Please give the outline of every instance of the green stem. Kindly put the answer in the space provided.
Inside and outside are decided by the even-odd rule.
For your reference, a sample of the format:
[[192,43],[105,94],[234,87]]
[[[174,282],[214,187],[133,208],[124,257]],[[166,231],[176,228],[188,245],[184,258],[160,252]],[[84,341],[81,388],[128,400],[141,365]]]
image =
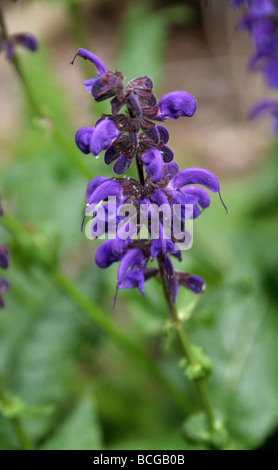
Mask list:
[[33,261],[38,263],[50,276],[56,286],[74,302],[76,306],[92,320],[97,325],[126,353],[135,360],[143,370],[150,374],[165,391],[171,396],[173,400],[182,411],[187,414],[190,410],[190,404],[184,399],[183,395],[178,388],[169,381],[152,360],[130,337],[126,335],[102,309],[91,300],[84,295],[72,280],[67,277],[57,266],[53,267],[49,261],[49,251],[41,249],[32,237],[18,221],[12,218],[8,213],[2,217],[1,222],[5,229],[11,233],[20,250],[30,253],[34,257]]
[[[85,163],[81,160],[80,156],[68,142],[63,133],[52,121],[48,113],[43,110],[41,105],[33,93],[32,87],[26,78],[18,58],[15,53],[11,60],[11,62],[24,89],[27,100],[32,111],[37,118],[41,120],[47,120],[48,124],[48,128],[54,140],[67,156],[71,162],[85,177],[90,179],[93,177],[93,173]],[[4,40],[8,38],[8,33],[3,14],[0,7],[0,28]]]
[[[181,320],[180,319],[177,310],[175,306],[172,302],[171,297],[168,291],[167,287],[166,276],[166,272],[164,267],[160,261],[159,264],[160,271],[163,287],[165,297],[170,314],[175,324],[175,329],[177,333],[181,346],[189,364],[192,365],[194,364],[194,355],[190,343],[188,339]],[[196,386],[201,403],[206,415],[209,428],[211,431],[214,430],[214,418],[211,407],[205,383],[203,379],[195,379],[194,381]]]
[[[24,450],[34,450],[34,447],[28,436],[27,436],[23,427],[20,420],[17,418],[7,418],[10,422],[13,428],[14,432],[17,437],[21,447]],[[9,398],[4,388],[3,382],[2,381],[0,377],[0,401],[7,405],[9,404]]]

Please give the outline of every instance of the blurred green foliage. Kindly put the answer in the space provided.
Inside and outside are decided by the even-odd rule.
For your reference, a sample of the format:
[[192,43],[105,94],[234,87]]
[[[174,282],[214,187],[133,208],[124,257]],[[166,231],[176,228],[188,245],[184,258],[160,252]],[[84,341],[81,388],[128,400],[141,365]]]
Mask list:
[[[8,307],[0,313],[0,370],[11,400],[9,407],[0,406],[0,449],[17,449],[19,445],[6,418],[12,413],[21,418],[26,432],[39,449],[201,449],[209,445],[203,434],[203,425],[194,393],[178,366],[180,352],[173,334],[166,327],[168,316],[160,285],[154,280],[147,282],[145,299],[136,291],[120,292],[114,312],[111,305],[115,289],[116,265],[104,272],[94,266],[93,253],[97,244],[86,239],[79,230],[84,202],[84,191],[87,181],[68,160],[66,155],[49,137],[47,130],[32,117],[27,103],[22,101],[22,124],[15,140],[12,134],[9,145],[10,163],[1,164],[0,184],[5,209],[19,221],[53,264],[59,262],[82,292],[114,320],[128,337],[141,345],[167,378],[191,404],[190,420],[186,421],[183,412],[159,385],[142,371],[135,362],[60,291],[51,274],[36,263],[32,246],[27,243],[19,248],[12,234],[0,229],[1,239],[11,246],[11,265],[7,274],[13,288],[6,297]],[[220,437],[230,449],[256,449],[278,428],[278,371],[276,363],[278,353],[277,202],[278,147],[275,143],[267,162],[250,175],[222,183],[223,196],[229,208],[228,217],[215,196],[211,206],[195,223],[194,247],[186,253],[179,269],[196,273],[207,280],[207,292],[198,299],[185,290],[179,292],[178,309],[186,315],[186,325],[193,343],[198,345],[212,358],[213,372],[209,380],[209,393],[217,415],[227,426],[231,440],[226,444],[226,435]],[[115,60],[130,77],[147,70],[154,79],[160,75],[163,64],[163,53],[169,25],[178,18],[187,19],[187,10],[173,7],[153,12],[148,5],[139,3],[127,9],[120,37],[127,39],[119,57]],[[74,131],[67,108],[72,92],[55,76],[55,70],[44,44],[40,52],[30,57],[24,56],[24,68],[36,94],[74,147]],[[99,160],[97,168],[91,160],[92,172],[110,174]]]

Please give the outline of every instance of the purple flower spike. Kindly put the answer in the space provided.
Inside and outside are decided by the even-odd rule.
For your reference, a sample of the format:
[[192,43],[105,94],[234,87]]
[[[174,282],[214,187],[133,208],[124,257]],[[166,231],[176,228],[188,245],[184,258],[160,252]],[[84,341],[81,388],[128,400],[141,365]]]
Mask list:
[[107,240],[100,245],[96,251],[95,256],[95,261],[97,265],[101,268],[106,268],[113,264],[115,262],[119,261],[121,257],[122,256],[116,255],[114,254],[113,249],[113,240]]
[[218,181],[216,177],[212,173],[207,170],[199,168],[188,168],[183,170],[182,170],[175,175],[169,184],[169,188],[176,190],[184,186],[194,184],[199,184],[207,188],[213,192],[220,192],[220,186]]
[[76,56],[79,56],[86,60],[88,60],[94,64],[98,71],[95,73],[99,76],[105,74],[107,70],[104,64],[96,55],[85,49],[81,48],[80,48],[75,55],[71,63],[72,64],[73,64],[76,58]]
[[95,128],[87,126],[88,127],[83,127],[78,130],[75,135],[75,141],[78,148],[85,154],[89,154],[90,152],[90,144],[92,136],[94,132]]
[[104,119],[96,127],[91,139],[90,148],[93,155],[98,155],[101,151],[106,149],[112,145],[112,144],[117,138],[121,133],[117,128],[114,122],[108,119]]
[[161,153],[156,149],[152,149],[148,150],[143,154],[141,158],[144,165],[146,171],[151,177],[153,183],[157,182],[161,179],[163,170],[163,159]]
[[159,100],[158,105],[158,113],[156,119],[161,120],[172,119],[176,119],[180,117],[192,117],[196,111],[197,105],[195,98],[187,92],[179,91],[174,91],[176,92],[171,92],[165,95]]

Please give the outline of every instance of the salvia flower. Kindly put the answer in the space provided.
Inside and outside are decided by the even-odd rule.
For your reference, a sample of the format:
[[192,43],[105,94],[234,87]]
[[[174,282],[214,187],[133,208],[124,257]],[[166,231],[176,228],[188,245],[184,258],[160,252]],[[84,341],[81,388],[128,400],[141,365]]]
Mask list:
[[[205,290],[205,282],[197,276],[175,270],[171,258],[181,261],[182,255],[178,237],[175,229],[174,218],[178,218],[185,245],[190,244],[190,234],[186,229],[186,221],[199,216],[210,204],[209,192],[221,194],[218,179],[209,171],[198,168],[189,168],[180,170],[174,159],[174,152],[168,147],[169,133],[161,122],[170,119],[193,116],[197,106],[195,98],[185,91],[175,91],[168,93],[158,100],[153,92],[153,83],[150,77],[146,76],[132,80],[125,86],[123,73],[110,71],[97,56],[84,49],[79,49],[72,62],[78,56],[91,62],[96,69],[96,77],[85,81],[86,91],[91,94],[95,101],[110,100],[111,113],[102,115],[93,126],[84,126],[76,132],[75,141],[79,149],[85,154],[99,155],[105,149],[104,160],[107,165],[113,163],[113,171],[118,175],[123,175],[135,160],[139,179],[129,177],[119,178],[95,177],[89,182],[86,192],[87,205],[85,213],[91,217],[90,235],[95,239],[111,233],[111,223],[115,231],[114,237],[107,239],[96,249],[95,262],[99,267],[104,269],[118,262],[118,269],[116,291],[136,287],[144,296],[144,282],[162,273],[169,297],[175,302],[179,286],[183,286],[196,294]],[[143,239],[137,237],[141,228],[138,221],[142,214],[150,237]],[[125,208],[128,206],[133,214],[126,218]],[[155,217],[157,222],[155,235],[151,224]],[[110,209],[110,198],[114,198],[114,208]],[[159,211],[162,206],[164,211],[163,218]],[[159,268],[151,266],[157,260]],[[168,225],[164,226],[164,215]],[[97,212],[101,206],[101,215]],[[193,211],[188,210],[189,204]],[[181,209],[178,213],[176,206]]]
[[[274,89],[278,89],[278,0],[234,0],[231,4],[235,7],[244,7],[244,14],[239,22],[239,27],[245,29],[249,34],[253,43],[254,50],[249,61],[249,68],[253,71],[257,71],[261,72],[268,87]],[[278,133],[277,118],[277,106],[274,101],[266,100],[253,107],[255,108],[250,112],[250,118],[258,118],[261,114],[269,112],[273,117],[273,129],[276,134]]]

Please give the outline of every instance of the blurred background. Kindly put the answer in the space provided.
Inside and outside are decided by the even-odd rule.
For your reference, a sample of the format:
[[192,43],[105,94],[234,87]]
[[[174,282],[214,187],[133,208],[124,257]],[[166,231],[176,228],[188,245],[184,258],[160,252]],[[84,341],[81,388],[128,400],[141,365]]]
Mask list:
[[0,191],[6,215],[0,230],[1,242],[10,245],[11,261],[7,276],[12,288],[5,298],[7,308],[0,313],[0,371],[16,415],[10,415],[4,408],[0,420],[0,449],[18,449],[19,444],[8,418],[16,416],[37,448],[47,449],[203,449],[207,444],[187,433],[184,422],[199,409],[193,390],[177,366],[181,353],[175,337],[167,327],[168,315],[160,285],[154,280],[147,281],[145,298],[136,290],[120,291],[114,311],[112,306],[116,283],[117,265],[103,271],[94,265],[94,253],[99,242],[89,240],[80,232],[86,185],[91,177],[103,174],[109,176],[112,169],[104,165],[103,159],[84,155],[75,148],[74,135],[79,127],[93,125],[98,116],[109,109],[102,103],[96,104],[84,90],[83,81],[94,76],[93,66],[77,58],[73,67],[69,64],[79,47],[90,49],[112,70],[122,70],[127,80],[147,74],[153,78],[157,97],[171,90],[185,90],[197,97],[198,109],[195,117],[166,123],[170,136],[170,144],[180,167],[203,167],[213,172],[220,180],[223,198],[230,212],[226,215],[217,195],[213,197],[211,207],[194,222],[194,246],[184,254],[179,270],[202,276],[207,282],[207,292],[197,297],[185,290],[179,292],[178,309],[190,316],[185,325],[193,342],[212,358],[214,370],[208,384],[210,397],[217,416],[226,423],[230,436],[228,447],[232,449],[276,449],[278,428],[277,313],[278,296],[277,259],[278,146],[270,132],[269,122],[248,122],[248,111],[255,101],[270,94],[261,77],[246,70],[251,47],[248,36],[235,28],[241,12],[230,9],[228,1],[108,0],[23,0],[16,4],[8,1],[1,2],[9,32],[31,31],[38,38],[39,50],[33,54],[18,49],[19,63],[38,105],[32,107],[25,88],[12,65],[1,54],[0,95]]

